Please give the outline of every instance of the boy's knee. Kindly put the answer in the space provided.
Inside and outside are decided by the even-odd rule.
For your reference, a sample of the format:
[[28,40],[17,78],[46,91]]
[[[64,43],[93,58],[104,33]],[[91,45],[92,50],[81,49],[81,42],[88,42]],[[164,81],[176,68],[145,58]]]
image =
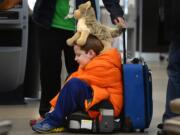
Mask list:
[[83,82],[79,79],[77,78],[71,78],[68,82],[68,84],[78,84]]
[[74,89],[78,89],[85,86],[86,85],[85,82],[84,82],[81,80],[77,78],[73,78],[69,80],[66,85],[67,85],[67,87]]

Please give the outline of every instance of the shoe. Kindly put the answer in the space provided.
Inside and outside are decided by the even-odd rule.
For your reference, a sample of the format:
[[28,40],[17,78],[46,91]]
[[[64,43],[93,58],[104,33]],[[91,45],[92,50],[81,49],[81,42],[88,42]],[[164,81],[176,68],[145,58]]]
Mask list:
[[43,120],[45,118],[41,117],[37,118],[39,119],[33,119],[29,121],[29,124],[31,127],[37,123]]
[[39,133],[57,133],[61,132],[65,130],[64,127],[56,127],[52,125],[51,126],[48,122],[48,119],[45,119],[41,121],[32,126],[32,130]]
[[161,123],[157,125],[157,128],[162,130],[163,128],[163,123]]
[[55,127],[47,123],[44,124],[38,123],[37,124],[32,126],[32,130],[39,133],[59,133],[64,131],[66,129],[63,127]]
[[157,135],[166,135],[168,134],[164,131],[161,130],[157,132]]

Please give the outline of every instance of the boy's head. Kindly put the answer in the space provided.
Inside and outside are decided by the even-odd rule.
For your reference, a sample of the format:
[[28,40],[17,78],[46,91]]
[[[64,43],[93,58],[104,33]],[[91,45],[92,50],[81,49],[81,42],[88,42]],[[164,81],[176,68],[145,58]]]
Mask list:
[[75,60],[78,62],[79,66],[83,68],[88,62],[96,56],[102,51],[104,47],[100,40],[95,36],[91,35],[89,35],[87,39],[86,44],[82,46],[76,45],[74,47],[75,56]]

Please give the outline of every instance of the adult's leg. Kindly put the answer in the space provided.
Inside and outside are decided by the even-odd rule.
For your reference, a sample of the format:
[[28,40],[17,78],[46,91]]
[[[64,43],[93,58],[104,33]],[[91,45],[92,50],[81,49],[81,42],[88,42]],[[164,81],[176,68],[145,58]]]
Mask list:
[[66,38],[64,40],[64,49],[63,47],[64,51],[65,62],[67,73],[70,74],[75,71],[77,70],[78,66],[78,64],[75,60],[75,54],[73,48],[73,47],[67,45],[66,42],[67,39],[73,36],[74,32],[72,31],[70,31],[66,30],[65,32],[64,30],[64,35]]
[[180,98],[180,42],[176,41],[172,43],[169,54],[169,58],[168,69],[167,67],[168,71],[168,84],[167,88],[166,99],[165,112],[163,116],[163,121],[172,117],[176,116],[178,114],[173,113],[170,109],[169,102],[170,104],[170,101],[176,98]]
[[45,119],[48,124],[55,126],[53,127],[58,127],[62,125],[65,117],[74,112],[80,110],[84,110],[84,103],[85,99],[91,99],[92,97],[92,91],[90,87],[84,82],[79,79],[75,78],[73,78],[67,82],[62,89],[57,101],[54,111],[50,113],[48,113],[46,118]]
[[61,86],[60,76],[61,70],[61,47],[61,43],[58,43],[59,36],[55,29],[47,29],[40,27],[38,27],[38,41],[40,56],[40,70],[41,90],[41,96],[40,103],[39,112],[42,117],[44,117],[45,113],[49,112],[51,105],[50,107],[49,101],[58,93]]

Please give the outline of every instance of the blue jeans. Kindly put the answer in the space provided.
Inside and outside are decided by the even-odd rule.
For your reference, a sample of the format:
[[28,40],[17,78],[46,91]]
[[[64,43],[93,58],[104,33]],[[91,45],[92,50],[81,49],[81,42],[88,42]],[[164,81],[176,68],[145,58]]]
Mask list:
[[[73,78],[67,82],[62,89],[59,96],[55,107],[53,112],[47,114],[48,119],[48,123],[56,127],[62,126],[63,123],[66,116],[70,115],[70,114],[79,110],[81,110],[81,111],[85,109],[84,107],[84,103],[85,99],[89,99],[92,98],[92,91],[89,85],[79,79],[75,78]],[[46,120],[46,117],[45,118]]]
[[175,114],[172,112],[171,112],[169,104],[171,100],[175,99],[176,98],[180,98],[180,41],[174,41],[176,42],[172,42],[170,48],[169,57],[169,61],[167,70],[168,72],[168,83],[166,97],[166,102],[165,111],[163,117],[163,121],[172,117],[177,116],[177,114]]

